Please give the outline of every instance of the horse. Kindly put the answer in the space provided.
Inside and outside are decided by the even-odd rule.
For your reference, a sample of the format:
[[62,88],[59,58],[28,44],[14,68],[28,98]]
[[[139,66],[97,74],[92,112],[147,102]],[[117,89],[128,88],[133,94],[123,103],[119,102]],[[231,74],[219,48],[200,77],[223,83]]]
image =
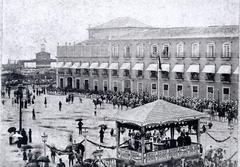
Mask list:
[[100,109],[103,102],[101,99],[97,98],[98,99],[93,99],[93,102],[95,106],[95,109],[97,109],[97,105],[100,105]]

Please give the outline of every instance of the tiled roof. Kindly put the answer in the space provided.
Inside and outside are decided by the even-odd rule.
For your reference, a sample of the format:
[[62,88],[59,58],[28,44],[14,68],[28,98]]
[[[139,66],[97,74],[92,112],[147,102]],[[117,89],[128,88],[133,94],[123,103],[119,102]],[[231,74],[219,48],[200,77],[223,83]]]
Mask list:
[[113,40],[117,40],[120,39],[124,40],[133,39],[152,39],[171,38],[189,38],[216,37],[237,37],[239,29],[237,25],[229,25],[225,26],[219,26],[199,27],[185,27],[165,28],[161,28],[147,29],[140,31],[136,32],[132,32],[117,38],[113,38]]
[[163,124],[171,122],[176,122],[181,121],[198,119],[202,118],[207,117],[207,115],[203,113],[187,108],[161,100],[157,100],[155,101],[136,108],[130,110],[124,111],[120,111],[116,113],[113,119],[114,119],[121,122],[128,123],[133,123],[142,126],[153,124]]
[[145,24],[138,21],[138,20],[128,17],[121,17],[111,20],[108,22],[95,27],[89,28],[92,29],[97,29],[114,28],[119,28],[136,27],[148,27],[150,28],[151,26]]

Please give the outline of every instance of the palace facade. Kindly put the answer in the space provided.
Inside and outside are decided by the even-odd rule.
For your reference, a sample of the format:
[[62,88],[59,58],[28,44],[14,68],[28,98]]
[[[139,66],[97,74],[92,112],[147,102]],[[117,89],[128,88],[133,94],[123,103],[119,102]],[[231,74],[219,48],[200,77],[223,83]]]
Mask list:
[[79,89],[102,90],[124,91],[137,92],[148,92],[152,94],[157,94],[158,88],[158,56],[161,56],[161,68],[159,90],[160,94],[164,96],[177,96],[196,97],[214,99],[222,101],[238,99],[238,76],[239,72],[238,68],[239,56],[239,38],[238,25],[199,27],[185,27],[163,28],[157,28],[146,25],[134,19],[128,18],[117,18],[99,26],[88,28],[89,39],[76,44],[67,43],[57,46],[57,86],[62,88],[66,87]]

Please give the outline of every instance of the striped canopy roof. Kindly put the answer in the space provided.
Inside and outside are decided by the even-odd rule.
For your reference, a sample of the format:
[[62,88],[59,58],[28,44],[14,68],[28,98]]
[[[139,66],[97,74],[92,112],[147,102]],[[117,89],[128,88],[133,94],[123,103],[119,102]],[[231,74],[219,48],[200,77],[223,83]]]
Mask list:
[[114,120],[124,123],[132,123],[140,126],[144,126],[154,124],[164,124],[174,122],[185,121],[190,120],[194,120],[202,118],[208,117],[206,114],[187,108],[177,105],[161,100],[157,100],[155,101],[136,108],[129,110],[124,111],[122,110],[117,112],[114,117]]

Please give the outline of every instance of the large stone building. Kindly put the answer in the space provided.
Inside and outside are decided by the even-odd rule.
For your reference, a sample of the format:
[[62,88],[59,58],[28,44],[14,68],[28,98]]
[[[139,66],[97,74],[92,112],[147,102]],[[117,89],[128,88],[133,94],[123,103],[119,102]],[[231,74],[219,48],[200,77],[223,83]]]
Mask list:
[[162,69],[159,87],[160,94],[166,96],[182,96],[206,98],[213,98],[217,100],[236,100],[238,96],[238,66],[239,48],[238,25],[199,27],[156,28],[143,24],[136,20],[129,18],[118,18],[99,26],[93,27],[88,29],[89,35],[89,39],[77,44],[72,44],[58,45],[57,50],[58,71],[57,74],[57,83],[59,87],[67,87],[79,89],[104,90],[140,92],[147,91],[156,95],[158,87],[157,83],[158,55],[161,57],[161,65]]

